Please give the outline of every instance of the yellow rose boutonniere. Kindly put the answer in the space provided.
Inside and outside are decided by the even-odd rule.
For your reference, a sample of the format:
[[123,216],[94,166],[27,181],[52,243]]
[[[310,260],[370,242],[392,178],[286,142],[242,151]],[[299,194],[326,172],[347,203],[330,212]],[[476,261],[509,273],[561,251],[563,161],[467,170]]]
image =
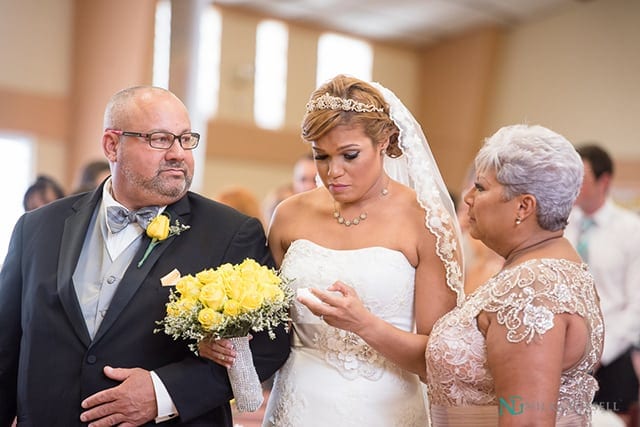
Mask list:
[[170,222],[169,217],[165,215],[158,215],[151,221],[147,227],[146,231],[147,235],[153,239],[157,239],[159,241],[164,240],[169,236]]
[[191,227],[189,225],[181,224],[177,218],[173,225],[170,224],[170,218],[169,213],[163,212],[155,217],[148,225],[146,231],[147,236],[151,238],[151,240],[141,260],[138,262],[137,267],[140,268],[155,246],[165,240],[169,237],[174,235],[178,235],[182,232],[187,230]]

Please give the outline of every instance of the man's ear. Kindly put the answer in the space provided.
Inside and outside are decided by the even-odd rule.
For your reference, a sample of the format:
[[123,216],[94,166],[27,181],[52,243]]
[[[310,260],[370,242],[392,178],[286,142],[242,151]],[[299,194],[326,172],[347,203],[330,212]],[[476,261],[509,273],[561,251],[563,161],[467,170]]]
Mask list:
[[119,136],[113,133],[114,132],[105,131],[102,138],[102,145],[103,151],[107,159],[111,162],[115,162],[117,159],[117,150],[119,146],[120,142]]
[[605,171],[597,180],[597,185],[601,187],[604,192],[605,195],[608,194],[612,179],[612,175],[610,173],[606,172]]

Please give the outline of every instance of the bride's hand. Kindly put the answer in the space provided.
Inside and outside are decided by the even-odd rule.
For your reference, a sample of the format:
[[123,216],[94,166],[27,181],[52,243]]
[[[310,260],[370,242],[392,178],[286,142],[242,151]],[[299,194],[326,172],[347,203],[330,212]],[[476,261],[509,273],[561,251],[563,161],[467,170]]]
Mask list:
[[364,305],[355,290],[342,282],[337,281],[324,291],[313,288],[309,288],[311,293],[320,300],[319,302],[314,298],[302,296],[298,297],[299,301],[309,308],[310,311],[331,326],[359,334],[360,330],[368,324],[368,320],[372,314]]
[[198,351],[200,356],[208,359],[229,369],[233,365],[236,356],[236,352],[229,340],[223,339],[218,340],[203,340],[198,343]]

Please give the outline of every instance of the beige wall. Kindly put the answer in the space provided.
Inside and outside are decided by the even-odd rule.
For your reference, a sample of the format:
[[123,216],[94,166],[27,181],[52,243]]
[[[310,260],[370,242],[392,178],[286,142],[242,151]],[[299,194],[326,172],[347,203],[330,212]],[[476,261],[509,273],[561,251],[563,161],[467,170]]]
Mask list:
[[[289,28],[289,60],[285,123],[282,130],[274,131],[257,128],[253,122],[253,81],[241,78],[243,71],[253,63],[256,26],[264,17],[239,11],[233,8],[223,8],[222,58],[223,62],[221,73],[220,108],[218,115],[211,120],[208,127],[207,160],[203,190],[206,194],[214,195],[224,187],[236,182],[251,188],[261,198],[265,197],[269,190],[278,186],[290,178],[293,165],[296,159],[310,149],[300,138],[300,122],[304,113],[304,107],[315,86],[316,50],[318,36],[322,35],[322,30],[293,24]],[[375,51],[373,78],[391,88],[406,101],[408,108],[419,109],[420,95],[416,89],[419,78],[419,51],[405,47],[377,44],[372,44]]]
[[9,130],[22,133],[32,138],[36,144],[36,172],[49,174],[61,182],[67,191],[72,190],[80,168],[89,161],[103,157],[100,142],[104,106],[109,97],[115,90],[129,85],[149,83],[155,0],[91,0],[0,0],[0,54],[3,59],[0,69],[0,131]]
[[103,133],[103,115],[105,106],[111,95],[124,87],[151,83],[151,71],[155,4],[155,0],[75,0],[72,80],[70,102],[68,173],[65,182],[74,182],[82,165],[96,158],[104,158],[101,146],[101,137]]
[[491,84],[501,33],[498,29],[489,28],[477,30],[427,49],[422,53],[420,86],[421,96],[421,108],[418,117],[423,126],[444,179],[451,190],[461,192],[462,181],[481,143],[483,135],[482,131],[486,120],[487,104],[491,96]]
[[233,11],[223,10],[220,81],[219,106],[217,117],[222,120],[234,122],[247,123],[253,123],[253,103],[254,83],[252,79],[246,78],[253,68],[255,53],[255,32],[259,19],[251,15],[243,15]]
[[488,135],[503,125],[516,122],[539,123],[555,130],[577,144],[587,141],[596,141],[603,145],[613,157],[617,167],[613,191],[614,199],[640,212],[640,3],[636,0],[600,0],[577,4],[562,13],[543,20],[515,28],[506,34],[495,78],[495,90],[490,98],[490,115],[484,132]]
[[42,96],[67,97],[71,80],[71,70],[73,26],[73,12],[74,0],[0,0],[0,53],[2,60],[0,71],[0,88],[10,88],[17,92],[35,93]]
[[378,82],[384,86],[390,88],[407,107],[411,111],[417,116],[422,107],[422,103],[423,99],[419,90],[421,80],[423,76],[420,60],[421,56],[420,51],[401,46],[378,44],[373,44],[374,51],[373,72],[373,80]]
[[507,33],[496,75],[496,89],[490,99],[491,109],[486,129],[487,134],[508,123],[520,122],[539,123],[550,127],[576,142],[595,139],[604,143],[617,158],[629,157],[640,158],[640,26],[640,3],[636,0],[599,0],[577,5],[559,14],[541,21],[520,26]]
[[316,46],[321,33],[316,30],[298,26],[293,24],[289,29],[288,74],[289,79],[288,83],[285,119],[285,128],[299,135],[301,119],[304,113],[304,107],[308,101],[311,93],[315,88],[315,72],[317,64]]
[[35,167],[38,172],[48,174],[60,180],[66,175],[65,160],[68,153],[67,144],[68,101],[71,69],[73,26],[73,0],[46,1],[38,0],[0,0],[0,57],[2,61],[0,68],[0,131],[23,134],[35,142]]
[[[374,43],[374,79],[394,90],[401,97],[423,125],[448,184],[456,190],[469,163],[483,138],[503,124],[524,121],[546,124],[574,141],[593,138],[603,142],[621,165],[621,180],[632,183],[640,181],[637,171],[640,164],[639,124],[640,90],[636,77],[640,74],[640,2],[633,0],[594,0],[572,4],[558,14],[507,30],[481,29],[424,49]],[[150,83],[154,0],[0,0],[0,55],[4,58],[0,73],[0,128],[33,135],[39,147],[37,170],[51,172],[71,187],[72,175],[86,159],[100,157],[99,140],[104,103],[113,91],[131,84]],[[316,43],[322,29],[293,24],[289,28],[290,34],[287,105],[284,130],[276,132],[257,129],[253,123],[253,81],[242,78],[243,72],[253,64],[255,27],[262,17],[226,7],[223,11],[222,70],[219,115],[209,122],[206,160],[197,166],[205,169],[203,192],[212,196],[223,187],[239,181],[262,195],[288,178],[293,161],[308,148],[299,139],[299,125],[308,96],[315,84]]]
[[206,162],[207,176],[206,184],[202,191],[205,196],[215,198],[218,192],[228,187],[238,185],[250,188],[262,199],[273,189],[281,185],[284,185],[290,182],[292,175],[292,169],[288,164],[279,166],[276,164],[236,159],[224,159],[218,160],[209,158]]

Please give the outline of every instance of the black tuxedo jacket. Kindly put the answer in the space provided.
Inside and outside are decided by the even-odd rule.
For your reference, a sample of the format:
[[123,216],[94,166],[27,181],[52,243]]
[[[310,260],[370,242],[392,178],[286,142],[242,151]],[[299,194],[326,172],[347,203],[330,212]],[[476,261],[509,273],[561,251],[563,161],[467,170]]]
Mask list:
[[[173,222],[176,218],[191,228],[158,244],[140,268],[136,266],[150,240],[145,235],[138,251],[124,275],[107,312],[93,340],[89,336],[72,282],[72,278],[92,216],[101,199],[102,185],[96,191],[66,198],[25,214],[17,222],[0,276],[0,426],[9,426],[16,413],[20,426],[53,426],[67,427],[80,425],[81,400],[95,393],[118,384],[102,374],[103,366],[128,368],[139,367],[156,372],[163,381],[179,412],[179,416],[162,424],[168,426],[232,426],[229,403],[232,393],[225,368],[191,355],[184,341],[175,341],[164,333],[154,333],[156,322],[164,317],[169,288],[161,286],[160,279],[176,267],[182,274],[194,274],[206,268],[214,268],[225,262],[238,263],[249,257],[262,264],[273,265],[260,222],[221,204],[191,193],[167,208]],[[283,364],[289,353],[289,341],[284,329],[279,329],[276,340],[270,340],[265,333],[256,333],[251,343],[255,365],[261,380],[267,379]]]

